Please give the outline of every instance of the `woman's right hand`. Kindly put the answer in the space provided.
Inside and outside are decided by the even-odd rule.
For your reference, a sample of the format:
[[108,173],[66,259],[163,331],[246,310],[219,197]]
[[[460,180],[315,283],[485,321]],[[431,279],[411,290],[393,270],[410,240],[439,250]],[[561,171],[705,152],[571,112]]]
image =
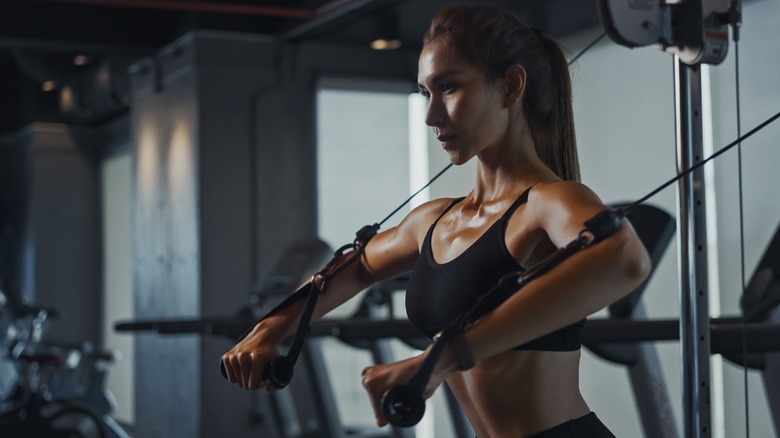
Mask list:
[[268,320],[263,320],[256,324],[248,335],[222,356],[222,360],[226,373],[228,381],[232,383],[238,383],[241,388],[255,390],[265,387],[267,392],[272,392],[275,388],[267,382],[263,375],[267,364],[280,355],[276,346],[278,341],[276,337],[272,336]]

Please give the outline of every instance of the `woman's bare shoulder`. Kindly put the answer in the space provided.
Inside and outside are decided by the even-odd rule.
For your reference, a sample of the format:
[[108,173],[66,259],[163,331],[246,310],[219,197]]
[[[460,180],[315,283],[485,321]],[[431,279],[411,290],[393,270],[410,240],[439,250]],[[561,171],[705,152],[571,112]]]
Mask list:
[[553,181],[536,184],[530,192],[528,201],[530,214],[528,219],[533,227],[544,229],[551,241],[557,246],[562,246],[577,235],[582,229],[587,220],[607,208],[599,198],[592,190],[582,183],[570,181]]
[[558,209],[573,209],[587,207],[599,209],[604,207],[604,205],[598,196],[587,186],[579,182],[556,180],[542,182],[535,184],[529,194],[529,203],[537,207],[547,210],[551,208]]
[[437,216],[444,212],[450,205],[461,198],[438,198],[433,200],[425,202],[412,210],[411,214],[415,214],[427,216],[429,215],[433,215]]
[[391,266],[390,271],[396,266],[401,266],[405,269],[409,269],[419,253],[419,249],[430,226],[436,219],[454,200],[445,198],[427,202],[415,208],[397,225],[379,234],[372,240],[367,248],[367,252],[370,266],[369,270],[382,277],[386,266]]

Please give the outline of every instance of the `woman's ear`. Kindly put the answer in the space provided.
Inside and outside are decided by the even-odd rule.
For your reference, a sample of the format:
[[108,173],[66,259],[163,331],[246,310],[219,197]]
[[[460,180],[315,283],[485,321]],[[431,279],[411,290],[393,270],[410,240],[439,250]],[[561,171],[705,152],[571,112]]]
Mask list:
[[507,109],[512,109],[519,105],[522,100],[526,83],[526,72],[522,65],[516,64],[508,68],[505,74],[504,82],[505,86],[505,105]]

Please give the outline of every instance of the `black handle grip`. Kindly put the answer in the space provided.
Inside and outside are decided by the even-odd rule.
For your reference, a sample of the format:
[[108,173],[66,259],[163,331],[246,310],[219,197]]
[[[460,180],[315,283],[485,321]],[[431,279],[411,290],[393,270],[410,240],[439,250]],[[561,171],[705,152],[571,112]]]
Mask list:
[[407,385],[400,385],[391,389],[384,394],[381,400],[381,406],[384,414],[388,421],[393,425],[403,427],[411,427],[417,424],[422,418],[425,412],[425,400],[422,394],[414,390]]
[[586,230],[592,233],[594,239],[592,243],[597,243],[614,233],[621,227],[621,220],[625,215],[625,211],[621,210],[617,211],[613,210],[604,210],[587,220],[584,224]]
[[291,382],[294,372],[294,363],[286,356],[278,356],[271,361],[264,369],[263,377],[277,388],[284,388]]
[[[267,364],[263,372],[263,379],[268,381],[274,386],[279,389],[286,387],[292,380],[294,372],[294,365],[290,359],[286,356],[278,356]],[[220,370],[224,378],[227,378],[227,374],[224,360],[220,359]]]

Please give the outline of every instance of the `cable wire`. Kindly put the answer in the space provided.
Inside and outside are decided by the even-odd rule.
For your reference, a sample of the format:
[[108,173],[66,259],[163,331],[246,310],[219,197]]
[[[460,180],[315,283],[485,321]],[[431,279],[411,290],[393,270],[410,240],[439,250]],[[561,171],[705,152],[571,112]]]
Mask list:
[[677,181],[682,177],[698,169],[710,161],[716,158],[734,147],[761,130],[773,122],[780,118],[780,111],[755,127],[745,134],[740,136],[734,141],[723,147],[705,159],[695,164],[667,181],[643,197],[624,208],[626,212],[633,208],[637,205],[643,203],[658,193]]
[[[747,360],[746,310],[745,306],[746,282],[745,242],[743,198],[743,182],[742,145],[740,140],[737,145],[738,189],[738,203],[739,219],[740,241],[740,283],[742,291],[742,298],[743,302],[741,319],[742,329],[742,354],[744,398],[745,412],[745,434],[746,438],[750,438],[749,403],[748,371]],[[739,40],[737,28],[739,23],[734,23],[735,82],[735,97],[737,136],[741,138],[740,72],[739,65]]]
[[569,61],[569,65],[573,64],[575,62],[585,53],[591,48],[597,44],[602,38],[606,36],[606,33],[601,33],[599,36],[590,43],[583,49],[573,58]]
[[405,201],[400,205],[381,221],[377,224],[380,226],[390,218],[413,199],[417,195],[424,190],[429,186],[445,172],[454,164],[450,163],[443,169],[437,174],[427,183],[413,194]]

